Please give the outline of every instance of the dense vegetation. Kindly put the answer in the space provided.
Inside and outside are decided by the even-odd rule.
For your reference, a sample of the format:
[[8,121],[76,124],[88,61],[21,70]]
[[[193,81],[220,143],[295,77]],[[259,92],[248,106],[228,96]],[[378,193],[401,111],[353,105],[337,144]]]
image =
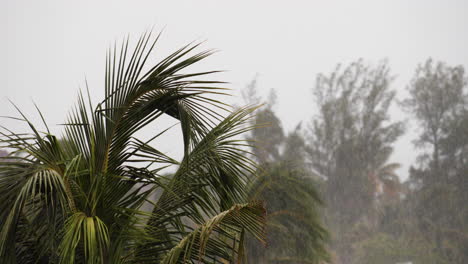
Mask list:
[[[407,88],[408,94],[407,98],[396,104],[396,93],[388,64],[384,61],[373,67],[359,60],[345,67],[339,65],[331,74],[318,74],[313,91],[313,101],[310,112],[317,112],[306,129],[299,126],[286,137],[280,123],[271,106],[256,117],[259,121],[273,124],[262,130],[253,131],[251,135],[261,144],[257,155],[261,164],[275,162],[273,166],[268,165],[266,170],[273,179],[281,175],[305,175],[298,178],[301,186],[281,184],[277,191],[265,199],[285,210],[297,210],[297,204],[291,201],[308,201],[299,211],[307,215],[308,224],[316,222],[318,218],[307,214],[307,210],[316,210],[318,200],[303,198],[305,185],[318,187],[325,206],[321,215],[331,238],[328,247],[332,263],[369,263],[390,264],[410,262],[414,264],[441,263],[468,263],[468,173],[468,95],[467,80],[462,66],[453,67],[429,59],[419,66]],[[295,243],[283,236],[277,241],[272,250],[257,248],[257,260],[268,258],[270,263],[280,263],[277,255],[290,258],[283,263],[294,263],[292,256],[303,258],[296,263],[314,263],[310,256],[324,256],[316,253],[320,245],[312,242],[326,238],[320,231],[311,239],[308,234],[315,234],[304,227],[299,233],[291,224],[286,232],[301,242]],[[412,128],[420,133],[415,141],[414,152],[419,154],[417,161],[410,169],[408,178],[404,183],[396,172],[400,165],[391,159],[396,140],[405,133],[406,123],[401,120],[391,120],[389,112],[392,107],[398,107],[410,115],[414,122]],[[281,234],[281,226],[274,226],[272,237]],[[252,96],[255,80],[245,94]],[[274,105],[274,95],[265,100],[269,105]],[[314,197],[314,191],[309,191],[310,196]]]

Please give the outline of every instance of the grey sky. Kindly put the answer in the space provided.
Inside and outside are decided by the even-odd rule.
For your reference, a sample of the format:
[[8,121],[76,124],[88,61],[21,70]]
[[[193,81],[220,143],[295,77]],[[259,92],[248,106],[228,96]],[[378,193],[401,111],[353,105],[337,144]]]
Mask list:
[[[193,40],[206,41],[202,48],[214,48],[221,51],[200,65],[198,69],[224,69],[230,72],[218,75],[219,79],[229,81],[235,95],[258,73],[259,88],[266,94],[270,88],[276,88],[278,97],[277,111],[286,129],[292,129],[299,121],[308,121],[313,116],[311,91],[317,72],[330,73],[337,63],[347,63],[361,57],[370,63],[375,63],[384,58],[388,58],[392,71],[397,77],[393,87],[399,91],[400,98],[405,95],[403,90],[413,74],[416,66],[430,56],[437,60],[442,60],[452,65],[459,64],[468,65],[468,1],[373,0],[363,1],[182,1],[53,1],[14,1],[2,0],[0,4],[1,29],[0,55],[0,78],[1,84],[0,115],[15,115],[14,109],[8,104],[6,98],[13,100],[27,113],[34,113],[32,99],[39,105],[50,124],[62,123],[68,110],[75,101],[78,87],[84,87],[84,80],[86,76],[96,102],[101,97],[103,86],[105,51],[113,41],[120,40],[129,32],[134,38],[153,26],[156,32],[165,28],[158,50],[164,55]],[[404,164],[401,174],[406,175],[407,166],[413,161],[415,154],[409,142],[416,134],[410,130],[406,137],[398,142],[394,160]],[[2,120],[1,124],[14,129],[19,129],[18,123]],[[400,112],[393,111],[395,118],[404,119]],[[166,144],[169,152],[176,152],[170,146]]]

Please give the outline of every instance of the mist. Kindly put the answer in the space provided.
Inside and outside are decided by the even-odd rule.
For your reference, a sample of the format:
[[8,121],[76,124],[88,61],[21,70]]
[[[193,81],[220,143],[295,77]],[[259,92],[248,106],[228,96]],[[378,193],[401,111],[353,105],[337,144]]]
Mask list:
[[[249,1],[222,2],[218,1],[141,1],[137,2],[115,1],[68,3],[60,1],[4,1],[0,4],[2,43],[0,69],[1,93],[0,116],[21,117],[15,105],[35,124],[44,130],[36,104],[53,134],[62,137],[65,122],[77,100],[78,90],[88,91],[93,105],[104,99],[106,52],[117,48],[128,39],[132,49],[144,33],[161,34],[145,70],[189,43],[201,44],[196,50],[215,50],[214,54],[192,66],[187,72],[221,71],[208,78],[227,83],[220,84],[231,96],[208,95],[226,104],[231,112],[245,105],[263,105],[251,114],[247,124],[258,128],[238,137],[254,143],[248,156],[258,164],[257,179],[247,188],[246,199],[264,201],[267,214],[266,230],[267,246],[263,246],[252,237],[247,237],[245,245],[246,261],[252,263],[468,263],[467,159],[468,151],[468,93],[466,69],[468,65],[468,2],[454,1]],[[138,131],[135,135],[147,140],[173,126],[150,144],[164,154],[180,161],[187,155],[183,129],[176,118],[166,116]],[[18,133],[30,130],[28,124],[4,117],[0,125]],[[163,171],[169,174],[177,170],[178,165]],[[1,156],[14,150],[4,146]]]

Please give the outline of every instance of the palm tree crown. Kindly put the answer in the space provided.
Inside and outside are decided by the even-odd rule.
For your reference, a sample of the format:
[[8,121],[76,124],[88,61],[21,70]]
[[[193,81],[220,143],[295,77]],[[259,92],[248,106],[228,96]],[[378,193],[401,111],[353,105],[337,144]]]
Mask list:
[[[245,188],[256,169],[255,163],[244,154],[246,142],[238,139],[238,135],[250,129],[248,125],[249,114],[254,108],[242,108],[222,116],[219,110],[227,110],[223,103],[211,97],[223,93],[223,89],[216,87],[222,82],[206,80],[206,76],[216,72],[183,73],[186,68],[210,55],[211,51],[192,54],[198,45],[184,46],[143,73],[143,68],[159,37],[152,38],[150,34],[144,34],[131,52],[127,41],[107,54],[104,100],[94,107],[88,97],[80,95],[64,126],[64,133],[59,138],[51,134],[44,121],[46,132],[40,132],[20,110],[21,118],[31,129],[30,133],[20,134],[6,129],[1,132],[1,146],[13,151],[13,155],[0,160],[0,258],[9,263],[219,263],[242,261],[244,236],[246,232],[264,242],[265,210],[260,202],[247,202]],[[159,134],[147,141],[136,138],[135,133],[150,123],[158,120],[164,114],[179,120],[183,137],[184,155],[181,162],[171,158],[150,144]],[[162,175],[161,171],[170,165],[176,168],[174,173]],[[152,207],[149,211],[142,210],[143,203]],[[157,200],[150,199],[156,192]]]

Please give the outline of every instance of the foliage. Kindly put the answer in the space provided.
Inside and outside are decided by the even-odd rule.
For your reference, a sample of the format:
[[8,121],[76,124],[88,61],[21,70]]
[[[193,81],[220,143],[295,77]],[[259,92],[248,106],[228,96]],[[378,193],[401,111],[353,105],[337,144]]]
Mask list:
[[271,164],[264,164],[265,169],[251,189],[253,199],[265,200],[268,213],[267,218],[267,234],[268,247],[263,249],[250,243],[248,255],[253,263],[322,263],[329,260],[325,242],[328,240],[328,233],[324,228],[320,220],[322,202],[316,190],[317,186],[316,181],[302,169],[284,161]]
[[[231,112],[226,117],[218,113],[225,107],[222,102],[212,99],[212,95],[224,93],[218,86],[221,82],[208,80],[204,77],[215,72],[184,73],[185,69],[211,55],[210,51],[190,55],[198,45],[188,45],[178,50],[144,72],[143,68],[159,37],[152,41],[151,34],[144,34],[131,53],[128,41],[107,54],[104,100],[93,107],[90,98],[80,95],[64,126],[64,134],[59,138],[51,134],[41,114],[47,132],[40,132],[21,111],[19,120],[26,122],[31,129],[31,133],[2,132],[1,146],[13,150],[14,155],[0,162],[0,221],[2,225],[0,233],[0,258],[7,263],[223,263],[243,260],[243,237],[248,233],[260,240],[264,240],[265,209],[259,202],[247,202],[246,185],[256,170],[256,164],[246,156],[242,148],[246,143],[237,137],[251,128],[248,124],[249,114],[255,108],[244,108]],[[180,121],[183,136],[184,158],[176,162],[149,143],[163,132],[146,141],[136,138],[134,133],[166,114]],[[168,176],[161,175],[161,171],[169,166],[176,167],[175,172]],[[139,209],[144,203],[152,205],[150,213]],[[148,197],[157,191],[161,195],[153,202]]]
[[[406,109],[412,113],[416,118],[422,129],[419,137],[416,141],[416,145],[422,147],[429,145],[432,149],[431,165],[436,175],[440,173],[441,165],[441,142],[449,130],[450,124],[458,119],[462,115],[466,108],[466,84],[463,67],[459,66],[455,67],[450,67],[439,61],[435,66],[432,60],[428,59],[424,64],[419,66],[408,89],[410,96],[403,103]],[[438,181],[435,177],[432,181]]]
[[357,251],[356,256],[355,263],[370,264],[376,263],[383,264],[387,264],[404,263],[410,261],[415,264],[432,263],[434,264],[439,263],[449,263],[442,260],[436,255],[430,252],[431,247],[426,242],[413,239],[401,238],[396,238],[391,235],[384,233],[376,233],[364,240],[363,240],[356,244]]
[[333,247],[342,262],[350,262],[353,254],[352,243],[347,233],[360,221],[364,221],[371,225],[375,221],[373,211],[376,196],[378,192],[376,188],[376,180],[382,183],[393,182],[390,168],[396,165],[387,163],[393,150],[392,145],[403,132],[403,126],[401,122],[390,122],[388,112],[396,94],[390,87],[392,79],[387,64],[383,62],[375,67],[368,66],[360,59],[341,70],[341,65],[337,66],[334,72],[328,75],[318,75],[314,90],[314,94],[318,109],[318,114],[313,120],[309,131],[308,155],[314,169],[326,178],[326,190],[325,195],[327,206],[327,217],[328,227],[335,232]]
[[[258,178],[254,181],[249,189],[251,200],[266,200],[267,218],[267,248],[262,248],[248,239],[247,249],[248,263],[321,263],[330,261],[327,249],[328,233],[324,228],[321,222],[322,202],[319,197],[317,179],[313,173],[307,169],[304,158],[305,143],[299,126],[285,137],[280,120],[276,116],[273,109],[275,95],[273,90],[269,95],[269,100],[265,108],[257,111],[252,125],[261,127],[250,133],[248,139],[254,142],[257,147],[253,149],[261,166]],[[256,94],[255,81],[247,88],[245,99],[251,103],[257,103],[261,100]]]
[[419,156],[422,163],[410,171],[410,180],[416,188],[412,197],[413,209],[417,217],[415,221],[426,243],[432,244],[436,253],[448,263],[464,263],[468,261],[468,244],[467,227],[468,212],[466,204],[468,185],[467,176],[468,146],[467,142],[468,122],[468,93],[463,66],[452,67],[440,62],[435,63],[429,58],[424,64],[419,66],[409,87],[410,97],[404,101],[404,105],[409,112],[414,115],[421,128],[421,132],[415,146],[423,147],[424,152]]

